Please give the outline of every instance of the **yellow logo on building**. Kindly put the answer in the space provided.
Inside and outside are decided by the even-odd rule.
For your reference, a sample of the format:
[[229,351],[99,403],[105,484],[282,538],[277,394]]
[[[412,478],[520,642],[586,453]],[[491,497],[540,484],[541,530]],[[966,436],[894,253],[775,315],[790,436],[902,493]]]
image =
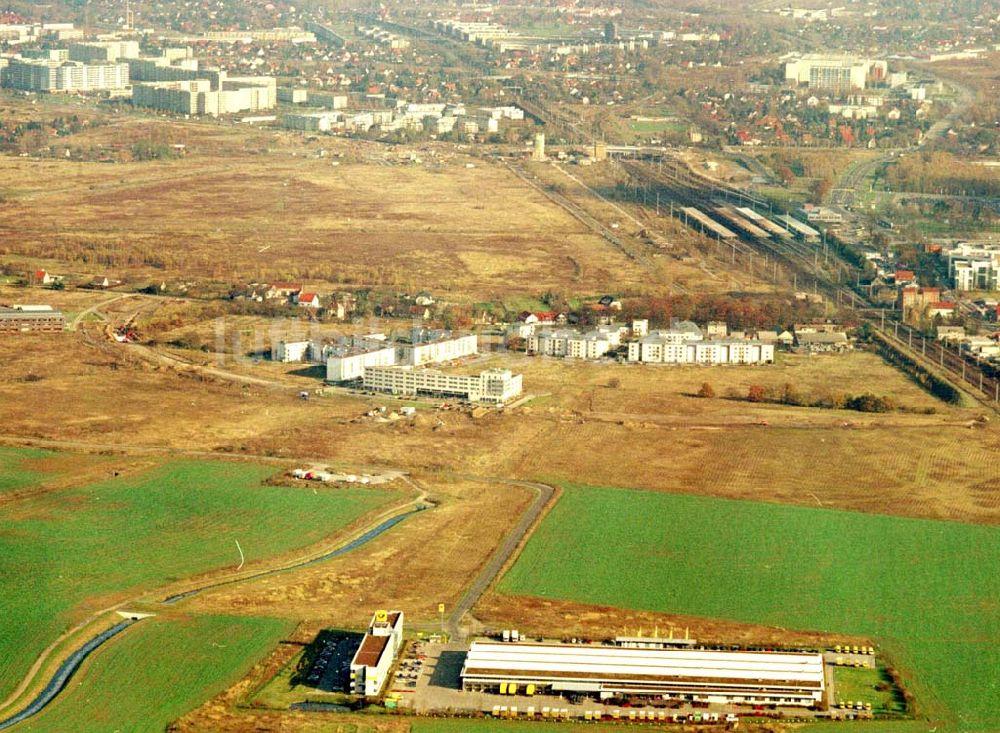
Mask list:
[[374,615],[375,623],[379,624],[383,624],[388,623],[388,610],[377,610]]

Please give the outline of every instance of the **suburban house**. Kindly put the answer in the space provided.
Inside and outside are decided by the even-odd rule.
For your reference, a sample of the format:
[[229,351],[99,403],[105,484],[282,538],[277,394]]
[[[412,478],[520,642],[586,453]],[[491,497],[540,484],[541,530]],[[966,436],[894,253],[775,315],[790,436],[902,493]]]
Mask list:
[[931,318],[938,316],[945,318],[949,318],[954,315],[956,306],[954,302],[941,301],[940,301],[929,304],[927,308],[927,316]]
[[319,309],[321,306],[321,300],[319,294],[312,292],[301,292],[295,299],[298,306],[315,309]]
[[533,312],[525,311],[518,315],[517,322],[510,327],[507,332],[508,337],[516,337],[526,339],[535,333],[536,330],[541,327],[552,327],[557,325],[561,321],[565,322],[565,317],[553,311],[545,312]]
[[302,291],[302,287],[301,283],[278,282],[270,284],[264,295],[266,300],[284,299],[288,300],[293,299]]
[[33,273],[33,283],[37,285],[47,285],[60,282],[64,279],[63,276],[55,275],[49,273],[45,270],[38,270]]

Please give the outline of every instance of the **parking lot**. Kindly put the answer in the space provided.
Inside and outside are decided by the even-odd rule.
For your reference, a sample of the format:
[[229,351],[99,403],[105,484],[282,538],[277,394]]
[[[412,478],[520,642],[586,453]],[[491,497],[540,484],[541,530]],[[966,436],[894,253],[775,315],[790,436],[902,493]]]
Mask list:
[[298,683],[319,690],[329,692],[342,692],[349,691],[350,677],[350,663],[361,642],[362,634],[325,632],[318,638],[313,647],[303,659],[300,669]]

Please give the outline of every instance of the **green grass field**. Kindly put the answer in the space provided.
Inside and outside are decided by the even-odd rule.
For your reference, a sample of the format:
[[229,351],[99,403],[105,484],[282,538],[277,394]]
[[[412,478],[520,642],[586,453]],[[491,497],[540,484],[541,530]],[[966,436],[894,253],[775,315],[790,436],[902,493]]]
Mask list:
[[236,682],[285,635],[294,627],[294,622],[272,619],[205,616],[186,618],[155,618],[142,621],[99,649],[77,674],[63,693],[45,710],[17,728],[38,733],[73,731],[77,733],[108,733],[113,730],[133,733],[161,733],[171,721],[188,712]]
[[686,126],[682,123],[674,121],[630,121],[628,127],[634,132],[647,134],[665,132],[680,132],[685,130]]
[[395,491],[367,489],[322,489],[264,486],[259,483],[275,470],[266,466],[204,461],[168,463],[151,472],[28,497],[0,508],[0,667],[0,700],[10,692],[38,654],[87,609],[102,608],[111,594],[138,593],[178,579],[240,563],[235,541],[240,543],[248,564],[317,542],[371,510],[400,496]]
[[879,683],[883,681],[881,670],[874,668],[860,668],[839,666],[834,668],[834,682],[837,701],[851,701],[871,704],[873,710],[876,714],[905,712],[905,704],[896,700],[891,689],[878,690]]
[[569,487],[500,584],[500,592],[874,637],[889,651],[928,715],[944,718],[949,727],[970,732],[1000,729],[996,714],[1000,703],[1000,528],[679,495],[597,488]]
[[54,454],[43,450],[0,446],[0,494],[25,488],[39,482],[44,479],[45,473],[32,466],[30,461],[46,458]]

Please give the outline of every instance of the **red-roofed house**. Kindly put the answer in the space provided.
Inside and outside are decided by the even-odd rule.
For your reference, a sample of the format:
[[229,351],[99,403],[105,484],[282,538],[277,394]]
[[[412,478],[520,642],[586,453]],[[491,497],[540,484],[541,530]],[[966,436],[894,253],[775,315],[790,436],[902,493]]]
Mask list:
[[553,311],[543,312],[532,312],[524,311],[519,316],[518,320],[526,324],[543,325],[554,325],[558,314]]
[[939,315],[945,318],[950,317],[954,315],[955,307],[955,303],[938,301],[940,302],[936,302],[930,303],[928,307],[928,316],[933,318],[935,316]]
[[38,270],[33,273],[33,283],[37,285],[48,285],[64,281],[63,280],[63,276],[51,274],[44,270]]
[[524,311],[519,314],[517,319],[518,323],[512,325],[508,330],[508,336],[522,338],[526,339],[533,335],[537,327],[544,327],[557,325],[560,315],[553,311],[543,312],[534,312]]
[[307,292],[300,292],[296,298],[296,303],[301,307],[305,307],[317,309],[321,307],[321,301],[320,297],[317,293]]
[[902,284],[911,283],[916,283],[916,276],[914,272],[910,270],[896,270],[894,276],[894,280],[897,286]]
[[[934,287],[918,288],[914,286],[910,286],[900,289],[899,300],[900,306],[906,316],[908,311],[915,311],[918,316],[922,315],[927,307],[933,311],[935,306],[942,305],[940,288]],[[953,313],[954,304],[947,303],[943,305],[950,305]],[[929,317],[934,317],[935,312],[928,312]],[[950,311],[947,315],[951,315]]]

